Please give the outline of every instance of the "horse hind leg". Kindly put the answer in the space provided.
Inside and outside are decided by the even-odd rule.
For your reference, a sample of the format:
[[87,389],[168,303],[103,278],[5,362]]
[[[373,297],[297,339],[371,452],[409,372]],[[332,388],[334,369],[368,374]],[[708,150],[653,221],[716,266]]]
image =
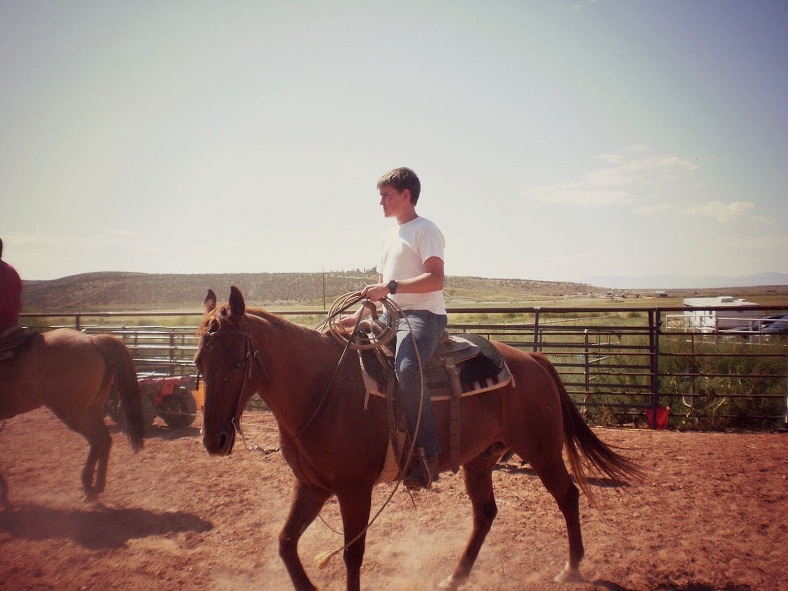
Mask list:
[[108,469],[108,463],[110,451],[112,444],[112,439],[105,425],[103,432],[98,434],[99,442],[97,456],[97,465],[95,483],[93,487],[94,498],[105,490],[106,486],[106,480]]
[[568,560],[564,568],[554,579],[557,583],[582,583],[586,582],[580,573],[579,566],[584,556],[584,551],[579,514],[579,490],[572,481],[560,455],[551,461],[531,460],[531,465],[548,491],[555,499],[566,523],[569,547],[569,553]]
[[498,459],[498,454],[486,457],[479,456],[463,466],[463,473],[465,486],[473,507],[473,529],[465,549],[453,573],[439,584],[439,589],[453,591],[458,589],[466,581],[495,518],[498,511],[494,495],[492,479],[492,471]]
[[86,500],[95,501],[99,493],[105,490],[108,461],[112,440],[100,412],[94,408],[90,408],[87,414],[77,418],[60,416],[64,423],[70,428],[84,437],[89,444],[89,452],[81,476],[81,480]]
[[86,499],[90,501],[97,501],[97,496],[105,490],[109,455],[112,444],[112,440],[104,422],[100,419],[94,421],[88,433],[84,434],[89,444],[89,453],[82,474],[82,481]]

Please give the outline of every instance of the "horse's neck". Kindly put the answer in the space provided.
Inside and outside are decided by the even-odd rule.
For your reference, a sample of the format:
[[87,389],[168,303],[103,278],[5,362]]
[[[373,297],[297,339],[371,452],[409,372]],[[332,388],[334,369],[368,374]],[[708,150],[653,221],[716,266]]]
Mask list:
[[330,378],[341,354],[334,341],[324,338],[322,334],[296,325],[278,317],[262,317],[258,331],[253,336],[261,350],[263,370],[263,382],[258,392],[274,414],[281,428],[292,436],[310,420],[318,409],[327,389],[331,387]]

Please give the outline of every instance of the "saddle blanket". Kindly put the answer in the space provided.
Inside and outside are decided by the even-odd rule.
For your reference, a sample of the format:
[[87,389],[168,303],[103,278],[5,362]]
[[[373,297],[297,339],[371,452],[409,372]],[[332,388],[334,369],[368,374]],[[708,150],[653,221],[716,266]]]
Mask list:
[[[503,387],[513,383],[514,379],[508,367],[502,358],[494,364],[485,359],[482,355],[455,365],[460,372],[461,397],[476,395]],[[424,369],[425,381],[432,401],[446,401],[451,399],[454,394],[449,376],[445,366],[428,364]],[[373,375],[368,369],[369,364],[361,360],[360,364],[362,377],[368,394],[380,397],[386,397],[385,391],[386,385],[379,375]],[[477,367],[468,367],[472,365]]]
[[[480,379],[472,382],[461,381],[462,390],[460,397],[472,396],[507,386],[515,381],[508,368],[504,366],[497,375]],[[451,387],[447,380],[433,381],[428,374],[427,385],[431,400],[436,401],[449,401],[452,397]],[[362,375],[365,385],[368,394],[385,398],[384,388],[362,368]],[[427,373],[434,373],[434,369]]]

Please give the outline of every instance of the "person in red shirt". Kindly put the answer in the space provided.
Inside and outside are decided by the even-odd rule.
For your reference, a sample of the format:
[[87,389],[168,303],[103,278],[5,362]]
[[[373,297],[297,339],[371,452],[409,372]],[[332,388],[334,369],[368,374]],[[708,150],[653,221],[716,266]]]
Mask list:
[[20,277],[16,270],[10,265],[2,260],[3,244],[2,239],[0,239],[0,335],[7,329],[17,325],[19,315],[22,307],[21,298],[22,285]]

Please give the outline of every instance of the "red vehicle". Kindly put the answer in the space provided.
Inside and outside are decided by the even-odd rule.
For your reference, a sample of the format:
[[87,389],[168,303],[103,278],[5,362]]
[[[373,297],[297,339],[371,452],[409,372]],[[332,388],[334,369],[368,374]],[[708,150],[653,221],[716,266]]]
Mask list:
[[[160,416],[168,427],[174,429],[180,429],[188,427],[194,422],[197,412],[197,404],[192,392],[197,386],[195,378],[191,376],[153,376],[138,378],[143,398],[143,409],[146,431],[150,431],[156,416]],[[117,392],[113,386],[105,405],[106,414],[116,423],[120,422],[121,413],[119,413]]]

